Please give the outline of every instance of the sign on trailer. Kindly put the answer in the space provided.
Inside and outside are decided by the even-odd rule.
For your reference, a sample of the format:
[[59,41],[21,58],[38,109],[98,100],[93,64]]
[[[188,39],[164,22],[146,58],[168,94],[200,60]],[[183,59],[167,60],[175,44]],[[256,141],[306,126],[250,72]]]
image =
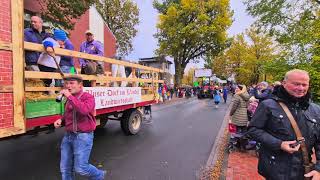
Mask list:
[[111,107],[119,106],[137,103],[141,102],[141,87],[84,87],[84,91],[94,96],[96,105],[96,109],[101,109]]

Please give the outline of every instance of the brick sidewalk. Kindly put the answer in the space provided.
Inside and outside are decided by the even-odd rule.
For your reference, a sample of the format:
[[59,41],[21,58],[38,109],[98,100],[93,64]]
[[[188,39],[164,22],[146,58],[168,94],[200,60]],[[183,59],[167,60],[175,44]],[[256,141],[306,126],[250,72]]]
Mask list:
[[254,153],[248,152],[233,152],[229,154],[228,161],[226,177],[226,180],[264,180],[264,178],[259,175],[257,171],[257,166],[258,160]]

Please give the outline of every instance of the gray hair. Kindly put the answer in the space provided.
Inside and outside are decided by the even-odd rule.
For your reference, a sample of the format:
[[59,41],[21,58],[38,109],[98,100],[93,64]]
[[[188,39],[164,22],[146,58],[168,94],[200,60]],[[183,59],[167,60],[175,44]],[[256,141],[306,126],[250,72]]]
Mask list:
[[288,80],[288,79],[291,74],[298,73],[306,75],[309,77],[309,73],[307,71],[299,69],[294,69],[292,70],[291,70],[287,72],[286,73],[284,77],[284,81]]
[[36,15],[30,17],[32,18],[33,17],[37,17],[41,23],[43,23],[43,19],[40,17]]

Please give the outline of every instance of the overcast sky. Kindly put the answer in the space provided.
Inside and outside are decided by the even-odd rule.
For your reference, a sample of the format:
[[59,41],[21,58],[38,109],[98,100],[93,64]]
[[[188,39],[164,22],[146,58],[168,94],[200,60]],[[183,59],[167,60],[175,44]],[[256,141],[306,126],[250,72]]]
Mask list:
[[[156,56],[154,52],[157,48],[157,40],[152,36],[157,32],[156,26],[158,18],[158,14],[156,10],[152,7],[152,0],[133,0],[137,3],[140,10],[140,22],[138,26],[138,32],[136,36],[133,41],[133,46],[134,50],[127,58],[131,60],[138,60],[139,58],[150,57]],[[234,35],[245,31],[245,29],[249,27],[253,22],[253,18],[248,15],[245,10],[245,6],[243,4],[241,0],[231,0],[231,8],[234,12],[233,19],[234,21],[230,29],[228,31],[230,37]],[[198,64],[191,64],[187,67],[203,67],[203,61]]]

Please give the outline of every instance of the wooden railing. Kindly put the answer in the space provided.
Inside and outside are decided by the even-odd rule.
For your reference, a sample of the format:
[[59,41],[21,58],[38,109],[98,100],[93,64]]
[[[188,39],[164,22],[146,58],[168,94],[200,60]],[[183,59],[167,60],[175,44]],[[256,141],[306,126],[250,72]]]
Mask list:
[[[141,88],[147,92],[154,94],[155,93],[159,83],[163,83],[165,81],[159,79],[159,73],[164,72],[161,70],[156,68],[144,66],[143,65],[122,61],[100,56],[88,54],[80,52],[62,49],[60,48],[55,48],[55,54],[58,55],[68,56],[72,57],[79,58],[96,61],[99,61],[111,64],[122,65],[127,67],[131,67],[133,72],[137,69],[149,72],[154,75],[148,79],[144,79],[137,77],[134,72],[132,74],[133,78],[112,77],[110,72],[104,73],[107,75],[91,75],[77,74],[85,80],[89,80],[95,83],[102,84],[106,84],[103,86],[108,86],[112,82],[118,82],[122,81],[131,82],[139,82],[151,84],[151,87],[143,87]],[[39,72],[33,71],[25,71],[25,78],[28,79],[62,79],[62,76],[58,73]],[[27,50],[40,52],[44,52],[44,48],[43,45],[28,42],[24,42],[24,49]],[[25,91],[57,91],[62,88],[56,87],[25,87]],[[11,45],[6,44],[7,47]]]

